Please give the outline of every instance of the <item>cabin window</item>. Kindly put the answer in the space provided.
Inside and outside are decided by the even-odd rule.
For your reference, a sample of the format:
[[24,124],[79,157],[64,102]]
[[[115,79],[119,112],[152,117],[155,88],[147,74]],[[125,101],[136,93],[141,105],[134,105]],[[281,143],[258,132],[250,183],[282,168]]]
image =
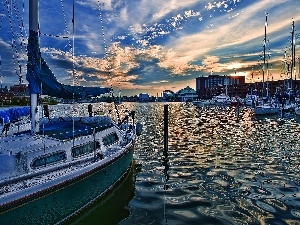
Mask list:
[[118,135],[114,132],[115,133],[112,133],[104,137],[103,138],[103,142],[104,146],[108,146],[112,144],[117,142],[119,139]]
[[99,141],[94,142],[96,143],[92,142],[86,143],[82,145],[76,146],[73,148],[72,149],[72,157],[79,157],[79,156],[91,153],[95,150],[94,146],[97,148],[95,149],[100,148],[100,144]]
[[65,151],[57,151],[59,152],[55,152],[41,156],[38,157],[34,159],[31,165],[31,167],[35,169],[36,168],[49,165],[65,160],[67,158],[66,155]]

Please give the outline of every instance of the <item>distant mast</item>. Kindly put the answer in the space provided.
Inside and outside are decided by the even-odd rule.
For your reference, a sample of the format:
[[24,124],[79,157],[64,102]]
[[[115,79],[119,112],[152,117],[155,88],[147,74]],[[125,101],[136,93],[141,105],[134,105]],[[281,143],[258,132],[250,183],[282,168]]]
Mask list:
[[29,0],[29,27],[28,52],[27,75],[26,79],[27,79],[29,83],[30,99],[31,125],[31,134],[34,134],[39,131],[38,120],[38,96],[40,93],[40,84],[36,80],[35,74],[41,74],[40,52],[39,47],[38,50],[35,48],[39,46],[38,33],[39,22],[38,19],[39,15],[38,14],[38,0]]
[[296,65],[295,58],[295,29],[294,20],[292,23],[292,30],[291,35],[292,33],[291,46],[292,57],[291,64],[291,88],[293,88],[292,86],[293,74],[296,82],[296,68],[295,63]]
[[264,38],[263,47],[263,61],[262,76],[262,97],[264,97],[264,91],[265,87],[264,78],[265,72],[266,56],[266,48],[267,36],[266,38],[267,34],[267,19],[268,13],[266,13],[265,26]]

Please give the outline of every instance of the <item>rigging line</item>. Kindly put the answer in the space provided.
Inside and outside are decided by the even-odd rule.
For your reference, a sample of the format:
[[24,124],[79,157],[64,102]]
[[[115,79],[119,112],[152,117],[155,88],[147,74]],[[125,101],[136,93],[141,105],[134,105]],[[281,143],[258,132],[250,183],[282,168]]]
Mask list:
[[[19,40],[20,36],[24,39],[24,35],[23,34],[21,25],[19,17],[20,12],[19,11],[17,5],[16,7],[16,2],[11,0],[11,10],[12,20],[15,21],[13,16],[13,12],[12,8],[14,8],[14,14],[16,18],[17,22],[18,23],[13,23],[15,28],[15,30],[17,30],[17,26],[19,27],[21,35],[16,34],[15,37],[16,35],[18,39],[17,40]],[[18,49],[16,44],[16,39],[14,39],[14,45],[19,68],[19,82],[21,85],[22,81],[22,73],[21,69],[22,69],[20,60],[19,55],[24,56],[25,59],[25,55],[23,48],[27,49],[25,48],[26,45],[22,43],[22,38],[20,42],[21,49],[20,47],[21,53],[21,54],[18,53]],[[25,49],[25,53],[26,51]]]
[[[15,12],[15,13],[17,20],[20,31],[20,35],[19,38],[21,37],[20,45],[21,47],[21,55],[25,56],[23,57],[25,58],[27,51],[25,40],[23,33],[23,19],[21,23],[19,18],[22,18],[20,12],[16,3],[16,2],[13,1],[14,4],[13,5]],[[20,70],[22,69],[21,68],[19,64]],[[17,29],[17,26],[14,27]],[[20,77],[21,75],[21,71],[20,72]],[[24,49],[25,47],[25,51]]]
[[[11,0],[11,10],[12,20],[15,21],[12,13],[13,13],[12,7],[14,10],[14,14],[16,18],[17,22],[18,23],[14,23],[15,30],[17,31],[17,28],[18,26],[20,30],[20,35],[16,32],[17,34],[14,36],[17,36],[17,41],[20,37],[21,35],[23,42],[24,40],[24,36],[22,30],[21,23],[19,18],[21,17],[20,14],[19,10],[15,1]],[[20,43],[22,55],[24,55],[23,47],[25,47],[25,43],[24,46],[21,40]],[[16,50],[17,52],[17,48],[15,44]]]
[[75,111],[75,106],[74,102],[75,102],[74,83],[75,67],[74,56],[75,52],[74,51],[75,47],[74,46],[75,42],[74,38],[75,32],[75,25],[74,27],[75,19],[75,11],[74,0],[72,2],[72,65],[73,69],[72,67],[73,86],[73,90],[72,97],[73,97],[72,104],[73,108],[72,111],[72,130],[73,144],[73,148],[75,144],[75,121],[74,117]]
[[117,115],[118,119],[118,123],[120,123],[121,122],[120,115],[116,102],[116,100],[114,94],[112,82],[112,77],[111,70],[112,66],[110,61],[109,59],[107,45],[105,37],[103,21],[102,11],[100,1],[98,0],[99,15],[100,19],[102,34],[104,43],[105,57],[104,57],[108,62],[108,75],[110,79],[111,85],[111,94],[115,110],[116,110]]
[[2,28],[2,24],[5,12],[6,5],[5,4],[4,2],[1,16],[0,25],[0,30]]
[[[12,10],[9,9],[9,5],[10,6],[12,7],[8,0],[6,0],[6,6],[9,19],[10,26],[12,34],[12,41],[11,45],[13,50],[15,47],[17,61],[18,63],[18,65],[21,71],[20,61],[19,63],[19,61],[17,49],[16,45],[15,36],[13,29],[13,21]],[[12,55],[13,59],[13,62],[15,71],[18,76],[21,76],[18,73],[17,67],[15,62],[14,51]]]
[[67,24],[66,16],[63,3],[63,0],[61,0],[61,5],[64,19],[65,27],[66,31],[65,31],[67,35],[67,37],[62,37],[64,38],[68,38],[68,43],[70,51],[71,51],[72,47],[71,42],[69,38],[70,33],[69,32]]

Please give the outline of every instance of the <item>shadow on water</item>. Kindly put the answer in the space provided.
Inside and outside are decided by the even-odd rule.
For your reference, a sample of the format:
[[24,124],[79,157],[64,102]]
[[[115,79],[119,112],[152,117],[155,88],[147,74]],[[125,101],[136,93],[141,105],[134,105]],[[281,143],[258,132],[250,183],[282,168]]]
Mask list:
[[135,177],[137,172],[136,164],[134,162],[133,164],[128,172],[117,185],[117,186],[110,191],[104,196],[99,199],[87,208],[67,221],[61,224],[68,225],[93,225],[97,224],[110,225],[114,225],[127,218],[130,216],[130,209],[128,206],[129,201],[133,198],[135,186],[134,185],[135,181]]

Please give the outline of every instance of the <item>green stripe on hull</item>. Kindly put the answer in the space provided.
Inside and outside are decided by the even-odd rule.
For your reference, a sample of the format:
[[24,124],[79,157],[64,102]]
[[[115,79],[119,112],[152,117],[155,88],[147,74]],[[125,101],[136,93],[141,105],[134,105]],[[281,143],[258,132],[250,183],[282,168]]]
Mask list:
[[29,202],[27,202],[23,205],[15,208],[0,215],[1,224],[27,224],[36,224],[34,225],[43,224],[54,224],[64,219],[99,197],[115,184],[126,172],[133,160],[133,148],[132,148],[113,163],[98,171],[64,187],[39,198],[36,198]]

